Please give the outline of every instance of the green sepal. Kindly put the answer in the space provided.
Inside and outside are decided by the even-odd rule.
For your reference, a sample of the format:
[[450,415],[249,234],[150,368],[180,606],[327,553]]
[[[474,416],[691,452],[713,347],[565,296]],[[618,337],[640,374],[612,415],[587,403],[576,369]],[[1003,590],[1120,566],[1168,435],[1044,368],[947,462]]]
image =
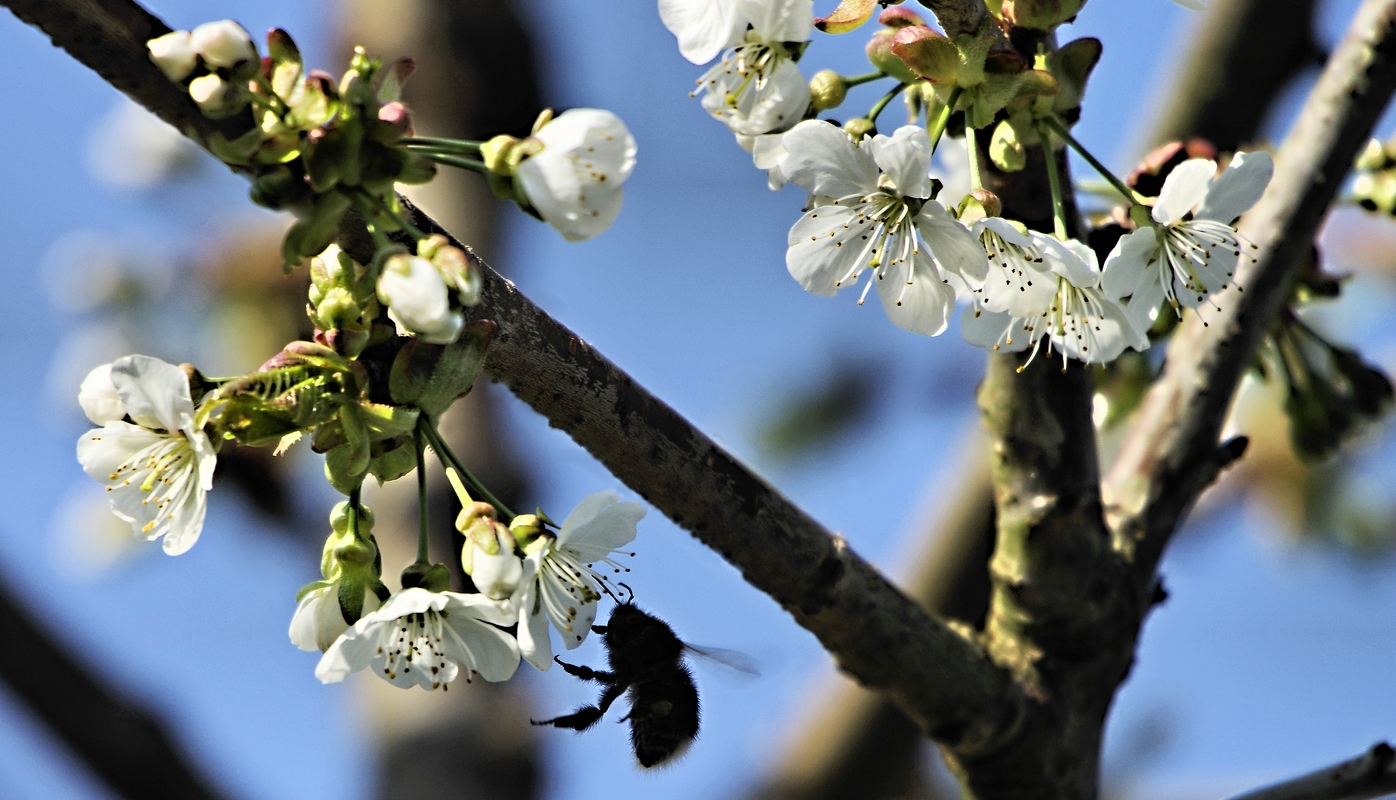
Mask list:
[[334,580],[321,580],[308,583],[299,589],[294,600],[298,604],[311,592],[319,589],[328,587],[334,584]]
[[376,477],[380,484],[390,482],[409,474],[416,466],[416,450],[412,437],[403,437],[383,443],[375,443],[372,448],[375,453],[371,458],[369,472]]
[[[1100,40],[1088,37],[1074,40],[1047,56],[1047,68],[1057,79],[1061,91],[1051,97],[1050,110],[1058,115],[1074,121],[1076,110],[1080,107],[1090,75],[1101,57],[1103,48]],[[1047,103],[1047,97],[1039,99],[1039,105]]]
[[340,609],[346,623],[352,625],[358,621],[362,615],[365,593],[368,588],[363,582],[349,579],[340,579],[338,590],[338,599]]
[[306,259],[322,252],[336,239],[340,220],[351,204],[349,197],[339,192],[332,192],[317,197],[308,213],[289,229],[283,242],[283,268],[288,273]]
[[254,128],[230,141],[220,133],[216,132],[208,138],[207,145],[211,153],[225,163],[237,166],[245,166],[250,164],[253,156],[257,151],[262,142],[263,133],[260,129]]
[[400,58],[381,68],[375,77],[375,82],[377,86],[376,95],[379,101],[385,103],[396,101],[400,99],[402,87],[415,71],[417,63],[411,58]]
[[497,330],[497,325],[491,320],[477,320],[465,325],[456,341],[449,345],[428,344],[414,338],[400,350],[393,363],[389,378],[389,392],[395,404],[415,406],[431,417],[438,416],[458,398],[469,391],[482,367],[487,350]]

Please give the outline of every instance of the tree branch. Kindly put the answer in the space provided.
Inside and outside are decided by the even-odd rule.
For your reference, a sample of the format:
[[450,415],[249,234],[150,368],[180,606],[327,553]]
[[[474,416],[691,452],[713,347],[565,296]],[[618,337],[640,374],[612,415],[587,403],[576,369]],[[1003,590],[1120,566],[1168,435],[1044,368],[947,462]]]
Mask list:
[[[570,331],[533,304],[510,283],[481,263],[484,280],[483,301],[475,313],[495,320],[501,326],[486,363],[486,372],[571,436],[634,490],[741,570],[746,580],[772,597],[833,654],[841,668],[867,686],[887,693],[936,739],[972,751],[1011,726],[1021,710],[1018,692],[1005,672],[993,666],[971,642],[923,610],[847,547],[843,539],[832,535]],[[168,28],[130,0],[5,0],[19,17],[41,28],[82,63],[92,67],[181,130],[201,130],[198,112],[182,93],[145,61],[144,36]],[[341,243],[354,257],[367,261],[373,250],[361,226],[347,219]],[[445,232],[413,207],[414,224],[426,231]],[[112,64],[124,65],[142,77],[121,74]],[[81,22],[82,35],[70,35],[74,20]]]
[[988,15],[987,8],[983,0],[919,0],[920,4],[932,10],[945,34],[953,38],[957,35],[976,32]]
[[1376,745],[1360,757],[1278,784],[1235,796],[1230,800],[1364,800],[1381,797],[1396,793],[1396,753],[1390,745],[1384,742]]
[[0,585],[0,649],[0,678],[105,783],[121,796],[135,800],[215,800],[224,796],[210,787],[177,748],[157,719],[100,683],[46,634],[11,595],[7,587]]
[[1274,178],[1266,194],[1242,222],[1240,235],[1256,245],[1253,263],[1243,257],[1236,281],[1245,291],[1229,290],[1215,298],[1221,309],[1186,315],[1171,343],[1164,373],[1150,390],[1106,482],[1103,495],[1117,550],[1132,558],[1140,592],[1147,592],[1166,544],[1197,496],[1244,447],[1244,442],[1216,443],[1232,396],[1259,343],[1289,295],[1291,284],[1329,207],[1396,86],[1396,0],[1364,0],[1344,40],[1327,65],[1279,153]]

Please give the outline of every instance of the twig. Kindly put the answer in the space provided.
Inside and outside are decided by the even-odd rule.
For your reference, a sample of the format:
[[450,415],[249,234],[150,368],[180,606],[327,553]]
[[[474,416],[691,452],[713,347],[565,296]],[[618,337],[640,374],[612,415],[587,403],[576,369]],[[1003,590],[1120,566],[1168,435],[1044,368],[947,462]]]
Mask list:
[[1281,783],[1235,796],[1230,800],[1364,800],[1396,794],[1396,753],[1389,744],[1383,742],[1374,746],[1360,757]]
[[1106,482],[1104,496],[1117,550],[1132,558],[1140,593],[1149,591],[1158,560],[1187,509],[1222,468],[1240,455],[1243,442],[1217,443],[1234,390],[1285,299],[1323,219],[1353,161],[1396,88],[1396,0],[1364,0],[1344,40],[1330,60],[1278,155],[1274,180],[1256,207],[1243,220],[1240,233],[1256,246],[1253,263],[1244,255],[1235,280],[1245,291],[1229,290],[1216,298],[1219,310],[1187,315],[1170,344],[1164,373],[1150,390]]
[[[571,436],[631,488],[741,570],[747,581],[779,602],[833,654],[841,668],[867,686],[885,692],[937,740],[971,751],[995,740],[1019,718],[1022,702],[1008,674],[993,666],[971,642],[921,609],[850,549],[632,379],[517,291],[514,285],[480,262],[485,287],[474,315],[494,319],[500,327],[485,366],[486,372]],[[125,65],[145,59],[143,35],[164,25],[130,0],[5,0],[5,4],[49,34],[82,63],[111,72],[101,60],[118,50]],[[183,131],[198,115],[191,104],[170,99],[183,91],[157,74],[147,82],[125,82],[140,103],[172,110],[167,120]],[[352,211],[341,231],[341,245],[357,259],[368,261],[374,245]],[[425,232],[446,232],[404,200],[410,218]],[[83,37],[63,33],[74,17],[96,20]]]
[[8,589],[0,584],[0,642],[0,679],[69,746],[80,759],[119,795],[134,800],[216,800],[224,796],[210,787],[174,744],[172,738],[153,715],[103,685],[51,639],[10,594]]

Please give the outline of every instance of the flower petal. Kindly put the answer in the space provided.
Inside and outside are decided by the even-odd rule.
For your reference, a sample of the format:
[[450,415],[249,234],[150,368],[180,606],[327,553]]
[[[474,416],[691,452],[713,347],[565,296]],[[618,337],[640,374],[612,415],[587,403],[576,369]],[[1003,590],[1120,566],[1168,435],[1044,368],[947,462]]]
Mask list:
[[812,0],[741,0],[737,15],[747,21],[761,38],[768,42],[802,42],[809,39],[814,28],[813,5]]
[[860,213],[860,207],[825,205],[810,210],[792,227],[788,239],[789,246],[786,257],[787,269],[805,290],[820,296],[833,296],[866,266],[869,250],[864,246],[867,233],[866,216]]
[[500,682],[509,679],[517,669],[520,659],[519,647],[514,637],[499,629],[480,621],[467,613],[455,612],[444,617],[442,629],[443,635],[442,649],[446,657],[491,682]]
[[879,295],[889,319],[900,328],[927,336],[936,336],[944,331],[955,304],[955,292],[941,277],[928,254],[923,251],[914,255],[913,264],[903,275],[889,269],[887,274],[879,276],[876,280]]
[[966,341],[973,345],[1002,352],[1013,352],[1023,350],[1030,345],[1030,335],[1022,326],[1022,320],[1013,317],[1007,313],[987,311],[971,305],[962,313],[961,320],[962,333]]
[[1154,229],[1150,227],[1145,227],[1121,237],[1107,258],[1101,275],[1101,285],[1107,297],[1118,299],[1138,293],[1143,286],[1150,282],[1157,284],[1157,272],[1152,265],[1159,255],[1159,247]]
[[801,119],[809,103],[809,85],[797,66],[788,59],[779,59],[774,72],[753,80],[731,66],[732,56],[717,65],[704,76],[705,90],[701,101],[704,108],[736,134],[754,136],[786,129]]
[[93,369],[84,379],[80,387],[78,400],[86,415],[94,424],[101,425],[124,418],[126,411],[112,379],[112,364],[105,364]]
[[983,282],[988,272],[988,260],[982,247],[973,233],[951,215],[940,204],[928,202],[924,205],[915,220],[916,227],[925,241],[937,263],[944,271],[961,275],[970,285],[977,285]]
[[876,190],[879,174],[878,168],[870,152],[857,146],[845,132],[828,122],[820,120],[810,120],[799,123],[783,135],[782,143],[787,153],[780,161],[780,168],[787,180],[816,195],[838,198],[869,193]]
[[737,13],[737,0],[659,0],[658,7],[662,22],[678,40],[680,51],[686,59],[695,64],[706,64],[725,49],[739,42],[748,22]]
[[1041,234],[1037,241],[1039,248],[1047,257],[1047,263],[1050,271],[1064,278],[1077,288],[1091,288],[1097,286],[1101,280],[1096,254],[1088,246],[1074,239],[1063,242]]
[[[633,502],[621,502],[615,492],[598,492],[582,501],[588,506],[587,515],[584,519],[574,511],[563,524],[555,546],[575,553],[582,563],[588,564],[608,558],[613,551],[632,542],[636,538],[638,522],[646,516],[647,510],[643,505]],[[598,508],[592,499],[599,496],[606,504]]]
[[1179,221],[1204,199],[1211,181],[1216,172],[1216,163],[1210,160],[1198,158],[1188,160],[1173,169],[1166,179],[1157,202],[1152,211],[1153,220],[1163,225],[1171,225]]
[[925,199],[930,197],[929,167],[932,153],[931,141],[922,127],[909,125],[898,128],[892,136],[877,135],[872,138],[869,148],[877,165],[889,178],[899,194],[905,197]]
[[138,423],[149,428],[161,428],[171,432],[180,430],[187,420],[192,420],[193,406],[187,377],[182,369],[159,359],[142,355],[132,355],[113,361],[111,373],[112,381],[129,415]]
[[1196,216],[1230,224],[1253,206],[1264,193],[1273,175],[1274,164],[1269,152],[1255,151],[1248,153],[1237,152],[1227,169],[1212,183]]

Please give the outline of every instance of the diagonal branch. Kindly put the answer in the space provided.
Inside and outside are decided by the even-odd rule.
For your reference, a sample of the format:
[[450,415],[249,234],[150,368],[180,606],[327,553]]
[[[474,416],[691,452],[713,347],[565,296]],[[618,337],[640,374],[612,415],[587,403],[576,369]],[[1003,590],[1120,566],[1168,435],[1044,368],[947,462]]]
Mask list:
[[[1018,693],[1006,673],[991,665],[976,646],[901,593],[839,538],[828,532],[591,347],[524,297],[511,283],[481,264],[485,278],[480,311],[500,325],[485,371],[575,439],[626,484],[741,570],[746,580],[775,599],[822,642],[848,674],[895,699],[930,735],[970,751],[1010,726],[1021,708]],[[182,131],[208,129],[182,91],[145,63],[144,36],[165,30],[164,24],[130,0],[4,0],[17,16],[43,30],[78,60],[97,71]],[[354,256],[366,261],[372,253],[361,225],[342,230],[342,245]],[[435,223],[413,208],[416,225],[425,230],[441,232]]]
[[1233,392],[1287,297],[1296,274],[1353,161],[1396,88],[1396,0],[1364,0],[1344,40],[1329,61],[1277,157],[1275,177],[1264,197],[1244,219],[1239,233],[1257,246],[1252,263],[1243,258],[1236,282],[1245,289],[1225,292],[1216,299],[1220,308],[1200,315],[1188,314],[1175,333],[1163,375],[1150,390],[1106,482],[1104,495],[1117,549],[1132,557],[1140,591],[1147,591],[1164,548],[1195,498],[1244,447],[1244,442],[1217,443]]
[[1396,794],[1396,753],[1390,745],[1384,742],[1376,745],[1359,757],[1285,782],[1235,796],[1230,800],[1364,800]]
[[10,589],[0,583],[0,640],[6,643],[0,650],[0,678],[37,715],[118,795],[133,800],[218,800],[221,796],[186,759],[158,720],[136,705],[112,693],[52,640],[10,593]]

